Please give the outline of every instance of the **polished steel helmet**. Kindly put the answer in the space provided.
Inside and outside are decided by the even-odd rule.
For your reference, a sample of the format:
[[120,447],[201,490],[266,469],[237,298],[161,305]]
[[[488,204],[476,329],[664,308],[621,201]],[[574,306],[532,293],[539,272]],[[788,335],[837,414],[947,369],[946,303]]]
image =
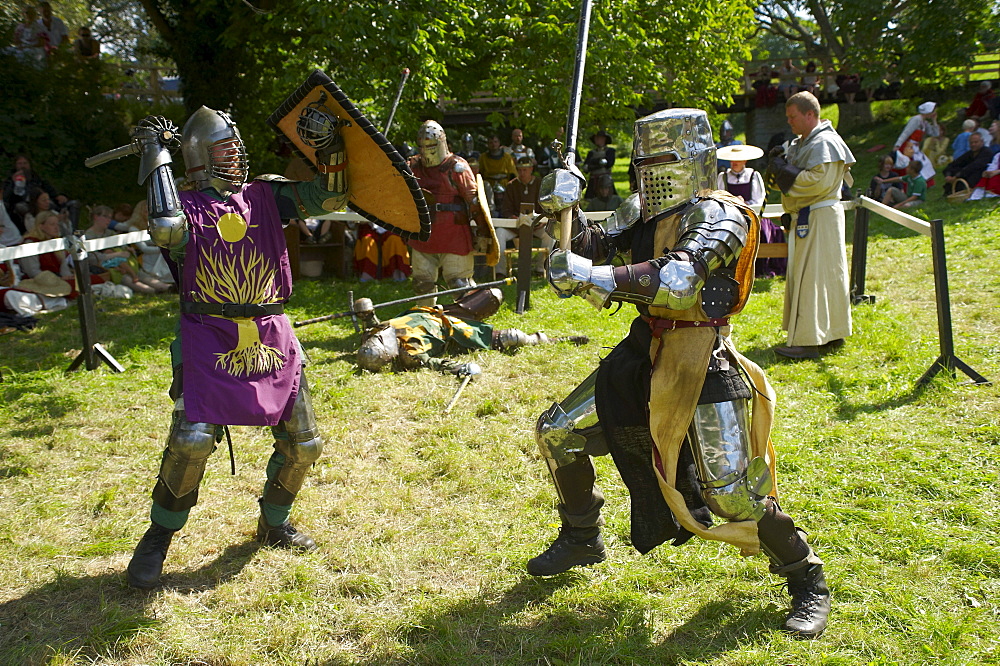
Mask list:
[[417,147],[422,157],[424,165],[430,167],[439,165],[451,154],[449,149],[445,132],[441,125],[435,121],[427,120],[420,127],[417,134]]
[[202,106],[188,120],[182,132],[181,149],[185,164],[188,178],[195,183],[198,189],[215,188],[223,197],[240,191],[248,179],[249,167],[245,146],[237,128],[228,114]]
[[647,220],[661,214],[671,212],[701,191],[712,189],[716,176],[716,157],[711,128],[705,111],[697,109],[676,108],[660,111],[636,121],[632,159],[637,179],[643,218]]
[[474,139],[471,133],[467,132],[461,136],[462,150],[466,155],[470,155],[475,150]]
[[366,333],[357,355],[357,363],[360,368],[373,372],[377,372],[390,363],[399,355],[399,347],[395,329],[387,323],[382,323]]

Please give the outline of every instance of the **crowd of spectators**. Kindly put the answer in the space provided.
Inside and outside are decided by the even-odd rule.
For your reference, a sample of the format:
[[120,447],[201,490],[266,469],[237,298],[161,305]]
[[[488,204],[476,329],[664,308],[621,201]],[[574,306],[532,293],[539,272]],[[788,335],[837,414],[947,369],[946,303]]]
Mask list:
[[768,108],[783,103],[797,92],[810,92],[823,102],[838,102],[855,103],[860,92],[866,100],[892,96],[898,88],[899,83],[872,76],[863,77],[853,72],[840,72],[833,64],[822,68],[814,61],[807,61],[801,68],[787,57],[778,68],[766,63],[757,68],[748,66],[744,71],[744,90],[747,107]]
[[[0,247],[64,239],[85,228],[82,234],[85,239],[106,238],[122,233],[146,229],[146,201],[133,206],[123,202],[114,208],[104,205],[91,206],[87,217],[81,225],[79,203],[60,192],[36,170],[27,154],[17,154],[2,186],[3,199],[0,208]],[[0,278],[4,283],[0,292],[0,313],[24,315],[59,309],[65,300],[77,297],[77,287],[73,257],[64,244],[31,256],[0,262]],[[98,296],[130,297],[134,293],[161,293],[172,289],[173,279],[159,248],[146,241],[89,253],[89,281]]]
[[61,18],[53,14],[51,3],[44,0],[36,5],[27,4],[22,9],[21,21],[15,27],[12,44],[10,48],[11,52],[23,62],[41,67],[46,64],[50,55],[59,50],[71,50],[78,57],[84,60],[99,59],[101,44],[93,35],[89,26],[80,26],[75,40],[71,41],[69,30]]
[[[949,141],[946,127],[938,121],[936,102],[926,101],[917,106],[917,113],[909,118],[897,137],[892,152],[878,156],[878,171],[871,181],[866,195],[896,208],[914,208],[925,202],[939,174],[942,180],[941,195],[952,201],[971,200],[1000,196],[1000,121],[993,116],[990,108],[992,85],[985,83],[979,86],[971,104],[963,110],[965,118],[960,131]],[[989,123],[989,129],[984,129],[980,123]]]

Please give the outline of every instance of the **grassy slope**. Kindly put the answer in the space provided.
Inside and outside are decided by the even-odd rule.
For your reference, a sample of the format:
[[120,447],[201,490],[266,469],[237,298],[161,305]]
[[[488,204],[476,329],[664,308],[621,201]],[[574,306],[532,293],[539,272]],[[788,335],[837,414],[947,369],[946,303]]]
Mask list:
[[[640,556],[628,546],[628,499],[609,460],[599,459],[611,558],[598,567],[537,581],[525,575],[522,562],[545,547],[557,529],[552,488],[533,441],[533,420],[591,370],[605,347],[622,338],[631,315],[597,315],[581,300],[559,301],[538,283],[530,311],[520,318],[505,307],[495,325],[590,334],[594,343],[583,348],[529,348],[514,356],[478,353],[485,377],[469,387],[450,416],[440,414],[456,383],[434,373],[356,376],[349,359],[357,341],[343,319],[298,330],[313,360],[309,374],[328,449],[302,491],[295,519],[323,545],[307,557],[257,549],[251,540],[262,469],[270,448],[265,429],[234,428],[238,475],[229,476],[225,450],[213,455],[191,523],[173,542],[163,588],[147,595],[126,588],[122,573],[146,520],[148,496],[169,422],[167,343],[172,334],[174,305],[168,297],[98,303],[99,337],[128,370],[120,376],[103,370],[63,375],[79,343],[75,309],[47,316],[34,332],[1,337],[4,382],[0,389],[0,663],[233,664],[484,664],[979,664],[1000,662],[994,630],[1000,584],[997,493],[1000,446],[999,391],[941,377],[921,391],[914,383],[938,354],[929,240],[884,222],[874,222],[867,287],[877,302],[854,308],[855,333],[843,351],[817,362],[779,363],[768,348],[779,342],[783,280],[762,280],[735,332],[738,346],[766,369],[780,396],[775,432],[783,506],[805,527],[827,564],[836,605],[830,629],[819,642],[797,642],[777,632],[787,600],[761,558],[741,559],[731,548],[701,541]],[[1000,377],[996,298],[1000,279],[989,258],[1000,249],[1000,214],[990,202],[953,207],[934,200],[924,214],[945,219],[957,355],[991,380]],[[310,281],[296,286],[292,319],[344,309],[347,288],[383,301],[406,292],[401,286]],[[854,138],[860,185],[869,179],[867,146],[893,139],[893,123]]]

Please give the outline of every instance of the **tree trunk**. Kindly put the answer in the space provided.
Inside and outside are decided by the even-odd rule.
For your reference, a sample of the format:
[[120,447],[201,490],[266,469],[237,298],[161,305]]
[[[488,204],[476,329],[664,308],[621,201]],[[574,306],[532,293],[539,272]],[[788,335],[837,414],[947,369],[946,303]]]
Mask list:
[[873,123],[873,117],[870,102],[864,101],[851,104],[844,102],[838,103],[839,113],[839,119],[837,130],[841,135],[849,134],[857,128]]

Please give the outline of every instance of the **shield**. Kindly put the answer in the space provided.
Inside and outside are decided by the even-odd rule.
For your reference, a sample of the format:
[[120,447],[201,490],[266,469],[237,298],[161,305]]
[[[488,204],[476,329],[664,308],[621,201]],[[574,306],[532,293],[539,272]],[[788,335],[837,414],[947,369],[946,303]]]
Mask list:
[[349,195],[349,208],[372,222],[391,230],[405,239],[426,240],[430,235],[431,215],[416,179],[406,162],[385,138],[324,72],[315,69],[303,84],[290,95],[266,120],[296,155],[306,161],[314,173],[318,172],[316,151],[299,136],[297,125],[303,111],[317,109],[350,123],[339,130],[346,146]]
[[478,203],[483,214],[483,217],[491,235],[491,244],[485,258],[487,265],[491,266],[495,266],[499,263],[500,255],[500,246],[492,220],[489,204],[485,194],[484,182],[481,175],[477,173],[476,178]]

